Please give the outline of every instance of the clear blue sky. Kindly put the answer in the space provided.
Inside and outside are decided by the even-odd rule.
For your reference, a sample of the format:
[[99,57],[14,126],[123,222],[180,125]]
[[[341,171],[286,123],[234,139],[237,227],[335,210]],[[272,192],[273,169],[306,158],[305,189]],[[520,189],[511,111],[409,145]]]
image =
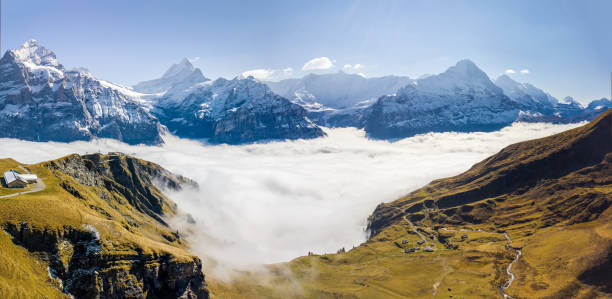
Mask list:
[[[257,69],[277,70],[270,78],[298,77],[309,72],[301,70],[306,62],[317,57],[328,57],[335,67],[317,72],[337,72],[346,64],[364,66],[359,69],[349,68],[346,72],[360,72],[368,76],[395,74],[416,77],[429,73],[439,73],[462,58],[470,58],[493,78],[510,68],[517,72],[510,76],[522,82],[530,82],[560,98],[570,95],[583,102],[609,95],[612,66],[612,1],[332,1],[109,1],[55,1],[5,0],[2,4],[2,52],[17,47],[28,39],[34,38],[57,53],[59,61],[68,67],[83,66],[100,78],[127,85],[160,76],[170,65],[184,57],[194,59],[207,77],[233,77],[245,71]],[[280,71],[290,67],[294,70],[288,75]],[[528,69],[530,74],[520,74],[522,69]]]

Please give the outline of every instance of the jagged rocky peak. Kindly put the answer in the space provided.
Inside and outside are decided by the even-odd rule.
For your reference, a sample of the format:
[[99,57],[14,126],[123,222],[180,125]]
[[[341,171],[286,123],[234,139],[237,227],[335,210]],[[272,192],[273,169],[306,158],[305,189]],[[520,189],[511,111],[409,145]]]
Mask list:
[[195,84],[207,81],[209,80],[203,74],[199,68],[195,68],[188,58],[183,58],[180,62],[172,65],[160,78],[141,82],[133,86],[133,89],[139,92],[153,94],[164,93],[178,86],[181,88],[185,88],[189,85]]
[[[475,80],[480,80],[490,82],[489,78],[486,73],[479,68],[475,63],[468,59],[464,59],[457,62],[456,65],[449,68],[443,73],[439,75],[444,76],[448,76],[457,79],[467,80],[467,82],[475,82]],[[431,76],[421,80],[426,80],[432,77]]]
[[416,85],[421,91],[440,94],[441,93],[455,93],[457,89],[460,90],[470,89],[481,90],[494,90],[497,92],[498,87],[493,84],[485,72],[480,69],[477,65],[470,60],[464,59],[456,63],[456,65],[451,67],[444,72],[438,75],[429,76],[425,78],[417,80]]
[[454,73],[468,75],[471,77],[478,76],[486,76],[486,74],[472,61],[468,59],[463,59],[459,61],[458,61],[455,66],[449,68],[446,72],[449,73]]
[[189,74],[195,70],[195,68],[192,64],[187,58],[183,58],[179,63],[175,64],[174,64],[164,73],[162,77],[166,78],[175,76],[183,74]]
[[38,41],[32,39],[25,42],[20,48],[13,50],[9,50],[8,53],[10,53],[18,60],[25,63],[30,63],[34,65],[43,66],[47,66],[54,67],[59,69],[63,69],[62,65],[58,63],[56,56],[54,52],[42,46]]

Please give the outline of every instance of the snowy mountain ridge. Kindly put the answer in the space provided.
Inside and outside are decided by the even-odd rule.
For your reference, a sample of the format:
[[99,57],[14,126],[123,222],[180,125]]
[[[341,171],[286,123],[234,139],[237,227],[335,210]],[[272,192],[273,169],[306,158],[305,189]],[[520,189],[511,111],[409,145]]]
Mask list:
[[[213,81],[201,76],[200,70],[192,66],[186,59],[172,66],[161,78],[149,81],[158,86],[163,86],[167,90],[152,96],[152,112],[175,134],[181,137],[207,139],[213,143],[230,143],[235,144],[262,140],[310,138],[325,136],[324,132],[306,116],[306,110],[271,91],[268,86],[250,76],[249,77],[239,76],[231,80],[220,78]],[[160,91],[143,88],[147,84],[140,83],[133,89]]]
[[372,107],[370,114],[367,118],[365,129],[369,136],[376,138],[401,138],[433,131],[465,131],[496,130],[515,121],[519,113],[519,105],[503,93],[502,89],[495,85],[482,70],[469,60],[461,60],[455,65],[440,74],[418,79],[402,88],[394,95],[381,96]]
[[128,143],[138,143],[157,144],[162,142],[162,136],[166,130],[142,103],[141,94],[136,93],[128,88],[97,79],[88,72],[82,69],[67,70],[58,62],[54,53],[42,46],[36,40],[29,40],[17,49],[7,51],[0,61],[0,136],[32,140],[47,140],[62,141],[87,140],[97,137],[115,138]]

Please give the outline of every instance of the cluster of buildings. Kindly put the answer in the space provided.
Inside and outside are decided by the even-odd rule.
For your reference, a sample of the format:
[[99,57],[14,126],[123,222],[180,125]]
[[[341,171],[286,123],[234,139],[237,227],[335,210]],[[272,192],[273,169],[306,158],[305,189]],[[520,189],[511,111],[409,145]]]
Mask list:
[[[417,252],[422,249],[421,248],[420,246],[416,246],[418,247],[413,247],[405,249],[404,248],[404,253],[410,253]],[[434,252],[435,250],[434,244],[431,244],[431,247],[426,245],[423,249],[423,252]],[[406,240],[402,240],[402,245],[408,245],[410,241]],[[421,244],[425,243],[425,240],[418,240],[420,241],[416,242],[419,245],[423,245]],[[396,243],[397,246],[401,246],[400,245]]]
[[4,182],[8,188],[23,188],[32,183],[36,183],[37,179],[38,179],[37,175],[33,174],[24,174],[12,169],[7,171],[3,173]]

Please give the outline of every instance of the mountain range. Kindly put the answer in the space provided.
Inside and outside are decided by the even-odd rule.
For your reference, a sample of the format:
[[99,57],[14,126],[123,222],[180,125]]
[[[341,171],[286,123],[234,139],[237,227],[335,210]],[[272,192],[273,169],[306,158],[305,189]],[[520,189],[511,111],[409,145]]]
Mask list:
[[372,78],[342,72],[321,75],[311,74],[299,79],[289,79],[276,82],[263,82],[250,77],[239,76],[232,79],[209,79],[186,58],[173,65],[159,78],[127,87],[96,78],[83,68],[68,70],[56,60],[56,54],[31,39],[18,49],[7,51],[0,61],[0,137],[16,138],[35,141],[60,141],[89,140],[93,138],[113,138],[131,144],[161,144],[166,133],[188,138],[201,139],[213,143],[237,144],[264,141],[322,137],[326,135],[320,126],[364,128],[370,138],[396,139],[433,131],[492,131],[508,125],[515,121],[564,123],[591,120],[612,105],[610,99],[601,98],[584,107],[569,96],[561,101],[529,83],[518,83],[505,74],[493,81],[470,60],[462,60],[441,74],[415,79],[399,76]]
[[140,83],[134,86],[134,90],[158,93],[150,96],[151,100],[152,113],[169,128],[172,133],[180,137],[206,139],[214,143],[223,143],[236,144],[266,140],[281,139],[313,138],[325,136],[324,132],[306,116],[306,109],[272,92],[268,86],[252,77],[237,77],[231,80],[220,78],[213,81],[204,77],[199,69],[195,68],[187,59],[180,63],[172,66],[161,78]]

